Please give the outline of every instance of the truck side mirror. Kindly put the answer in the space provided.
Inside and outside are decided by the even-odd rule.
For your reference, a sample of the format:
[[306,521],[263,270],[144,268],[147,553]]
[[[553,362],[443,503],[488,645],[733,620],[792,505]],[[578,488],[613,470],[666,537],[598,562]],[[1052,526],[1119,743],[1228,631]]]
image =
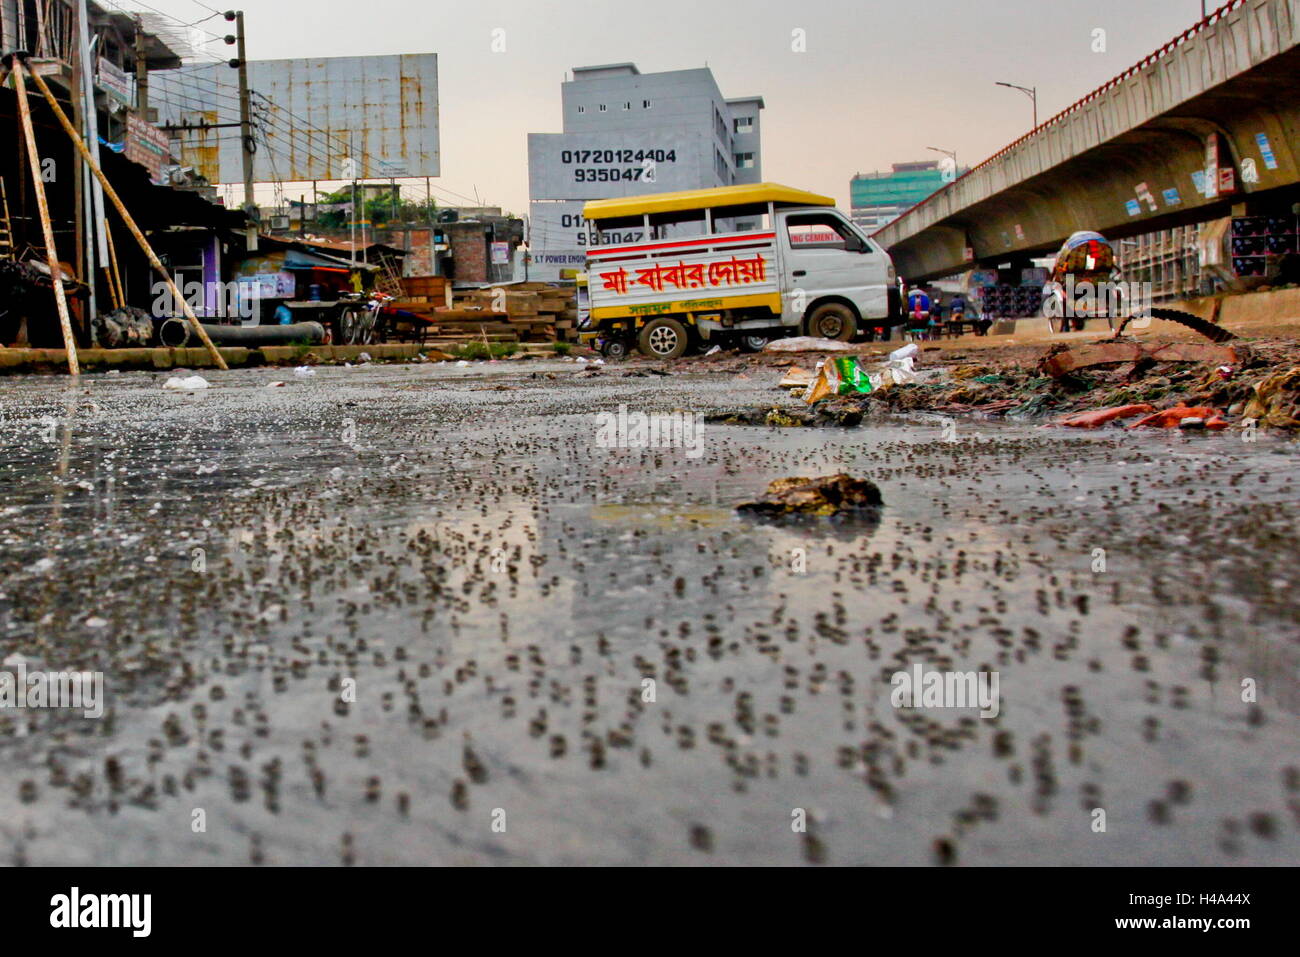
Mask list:
[[845,241],[845,250],[850,252],[865,253],[869,251],[868,245],[859,237],[855,235],[849,235]]

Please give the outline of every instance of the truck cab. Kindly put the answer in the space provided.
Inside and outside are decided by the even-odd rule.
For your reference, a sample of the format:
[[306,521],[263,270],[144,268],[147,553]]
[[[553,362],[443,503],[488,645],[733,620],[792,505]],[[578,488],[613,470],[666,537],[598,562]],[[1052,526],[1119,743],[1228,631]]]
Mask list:
[[831,198],[776,184],[756,184],[592,201],[583,210],[588,223],[587,277],[591,304],[582,332],[595,333],[607,355],[619,356],[635,347],[648,356],[674,359],[693,345],[727,342],[754,349],[779,336],[803,334],[848,341],[861,331],[884,331],[903,319],[889,256],[836,208]]

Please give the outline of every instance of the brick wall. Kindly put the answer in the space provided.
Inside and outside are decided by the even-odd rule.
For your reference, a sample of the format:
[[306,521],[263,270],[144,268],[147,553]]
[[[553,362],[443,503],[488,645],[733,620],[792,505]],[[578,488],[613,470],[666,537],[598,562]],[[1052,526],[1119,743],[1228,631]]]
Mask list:
[[408,255],[404,262],[403,273],[407,276],[427,276],[435,274],[433,228],[426,226],[409,226],[388,231],[384,240],[395,247],[408,250]]
[[445,226],[447,231],[453,260],[453,278],[459,282],[487,282],[489,278],[489,254],[485,225],[481,223],[450,223]]

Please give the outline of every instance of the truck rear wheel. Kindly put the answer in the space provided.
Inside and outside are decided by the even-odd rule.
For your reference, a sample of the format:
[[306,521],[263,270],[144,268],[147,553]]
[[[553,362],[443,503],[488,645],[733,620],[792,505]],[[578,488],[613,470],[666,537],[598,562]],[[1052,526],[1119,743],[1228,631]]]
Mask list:
[[853,339],[857,331],[856,318],[852,309],[840,303],[823,303],[812,311],[806,321],[806,331],[809,336],[848,342]]
[[650,321],[643,326],[638,338],[638,347],[644,356],[660,359],[673,359],[682,356],[689,346],[689,337],[685,326],[678,320],[666,317],[660,317]]

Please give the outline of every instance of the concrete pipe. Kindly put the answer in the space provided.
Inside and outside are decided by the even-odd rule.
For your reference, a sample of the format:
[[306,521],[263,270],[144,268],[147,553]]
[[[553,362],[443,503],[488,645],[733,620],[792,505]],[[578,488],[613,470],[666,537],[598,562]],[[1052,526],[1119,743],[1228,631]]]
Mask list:
[[[326,334],[325,328],[319,322],[310,321],[283,325],[242,326],[203,324],[203,328],[215,344],[223,345],[256,347],[268,345],[307,344],[318,344],[324,342]],[[182,347],[188,344],[193,336],[192,328],[186,320],[168,319],[159,327],[159,339],[163,346]]]

